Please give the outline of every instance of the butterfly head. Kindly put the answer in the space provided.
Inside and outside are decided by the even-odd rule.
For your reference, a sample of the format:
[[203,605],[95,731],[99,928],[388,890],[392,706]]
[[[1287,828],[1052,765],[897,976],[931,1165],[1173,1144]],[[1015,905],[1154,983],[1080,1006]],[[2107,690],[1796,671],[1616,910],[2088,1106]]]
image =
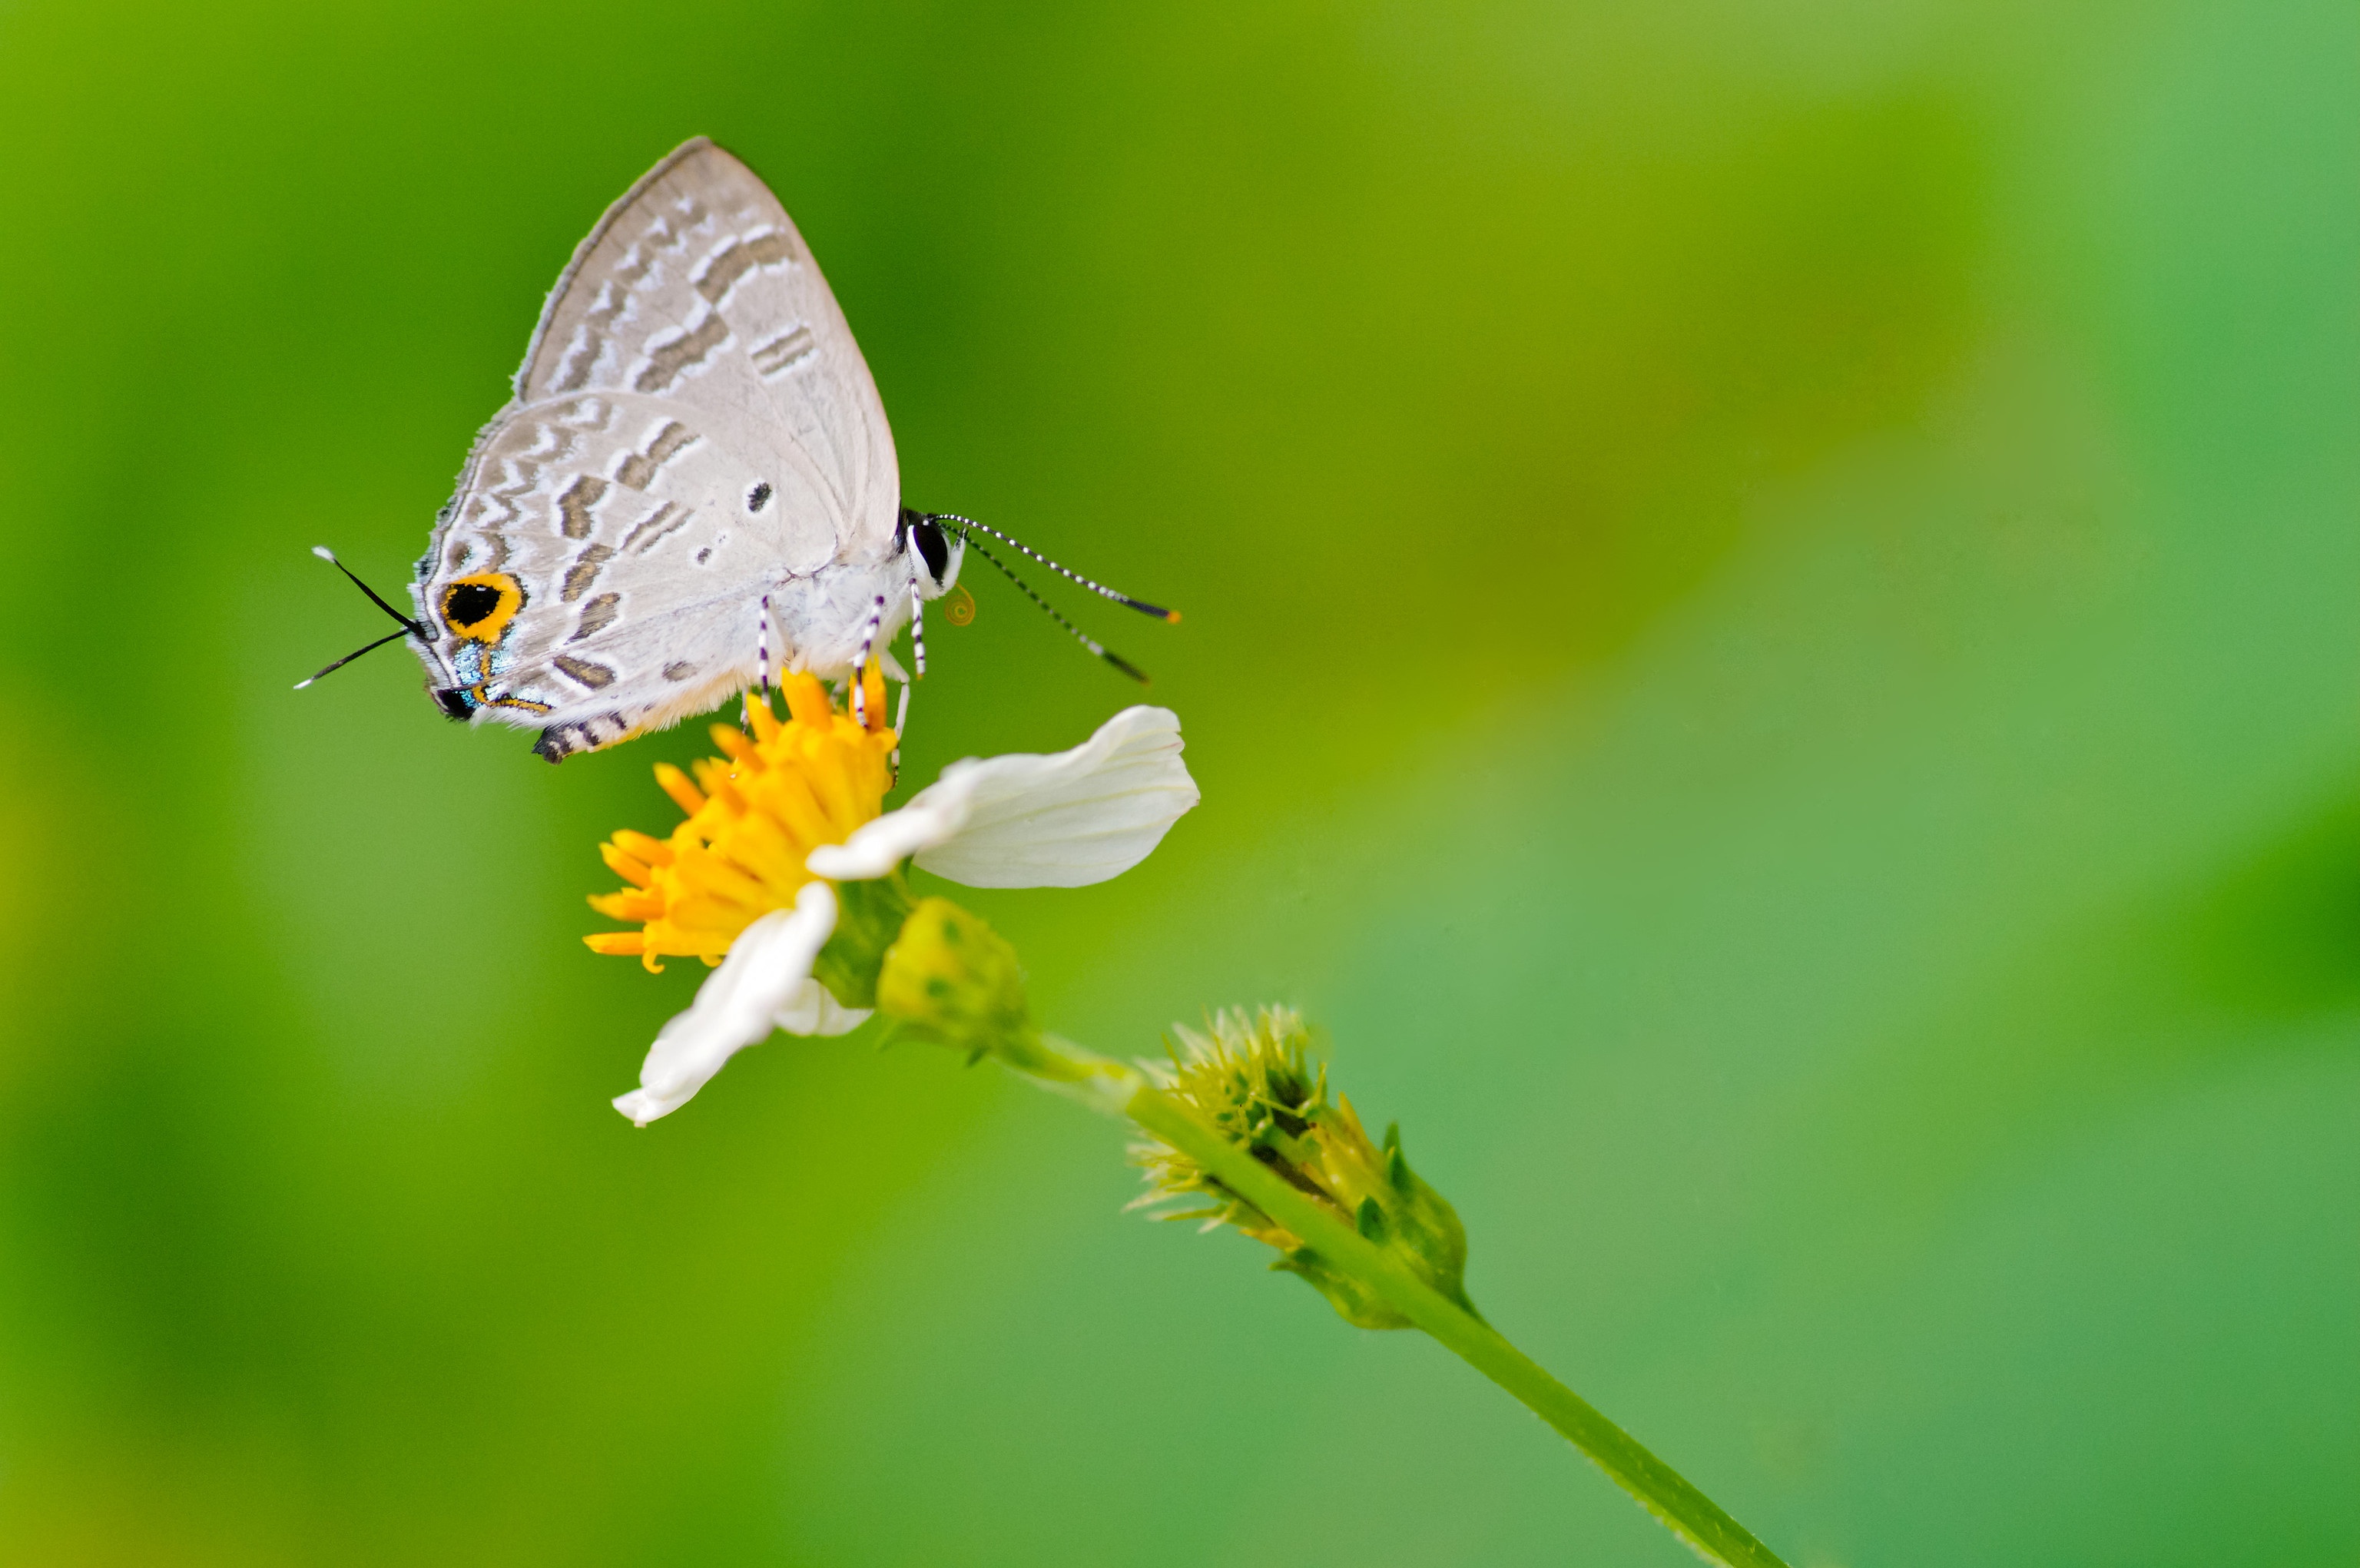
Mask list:
[[940,598],[955,587],[967,545],[964,533],[943,526],[943,519],[906,508],[901,510],[896,548],[916,554],[912,583],[920,598],[930,600]]

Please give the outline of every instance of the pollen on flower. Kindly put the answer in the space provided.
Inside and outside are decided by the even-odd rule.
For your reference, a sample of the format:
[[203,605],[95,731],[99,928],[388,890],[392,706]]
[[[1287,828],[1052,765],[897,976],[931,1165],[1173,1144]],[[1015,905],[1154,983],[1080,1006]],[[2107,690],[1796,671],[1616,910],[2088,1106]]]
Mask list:
[[895,732],[882,721],[886,709],[882,674],[873,661],[864,674],[865,723],[836,708],[817,678],[790,673],[779,683],[789,714],[782,721],[767,699],[747,698],[748,729],[716,724],[711,733],[723,756],[694,763],[694,778],[666,763],[655,768],[658,784],[687,817],[665,839],[625,828],[599,847],[603,860],[628,886],[588,901],[599,913],[642,928],[585,936],[585,944],[600,953],[639,956],[651,971],[665,956],[694,957],[716,965],[746,926],[773,910],[793,906],[798,891],[814,879],[804,863],[814,848],[843,841],[878,813],[890,783]]

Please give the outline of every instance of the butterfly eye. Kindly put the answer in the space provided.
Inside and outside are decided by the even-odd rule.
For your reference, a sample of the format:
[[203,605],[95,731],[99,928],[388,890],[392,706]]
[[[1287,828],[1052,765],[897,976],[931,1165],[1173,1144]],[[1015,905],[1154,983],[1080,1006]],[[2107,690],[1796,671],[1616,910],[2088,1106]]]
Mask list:
[[503,572],[460,579],[446,587],[442,600],[442,618],[453,631],[473,641],[497,642],[522,603],[522,593],[515,579]]
[[945,531],[934,521],[930,520],[918,522],[911,530],[929,576],[937,584],[941,583],[948,567],[950,557],[950,545]]

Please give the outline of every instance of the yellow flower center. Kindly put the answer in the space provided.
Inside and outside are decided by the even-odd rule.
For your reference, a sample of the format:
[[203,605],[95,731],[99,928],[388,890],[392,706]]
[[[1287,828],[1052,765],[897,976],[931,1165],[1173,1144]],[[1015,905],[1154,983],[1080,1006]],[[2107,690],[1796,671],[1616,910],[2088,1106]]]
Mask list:
[[804,868],[807,856],[820,845],[842,842],[878,814],[891,780],[890,759],[897,737],[884,720],[886,689],[878,664],[871,661],[862,680],[865,723],[836,709],[821,682],[807,674],[790,674],[780,682],[790,717],[781,723],[767,700],[747,699],[750,731],[716,724],[712,737],[727,757],[697,762],[694,781],[669,763],[656,766],[657,782],[688,816],[666,840],[625,829],[599,847],[607,866],[631,886],[588,901],[610,918],[642,924],[641,931],[593,934],[585,942],[597,953],[639,955],[650,971],[661,970],[660,957],[694,956],[716,965],[746,927],[773,910],[792,906],[800,888],[816,879]]

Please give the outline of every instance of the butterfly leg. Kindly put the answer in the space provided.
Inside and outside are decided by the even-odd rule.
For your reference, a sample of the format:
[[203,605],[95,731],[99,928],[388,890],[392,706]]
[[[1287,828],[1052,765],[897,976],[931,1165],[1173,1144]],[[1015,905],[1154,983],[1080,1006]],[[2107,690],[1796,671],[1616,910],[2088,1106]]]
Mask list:
[[867,723],[864,674],[872,657],[886,603],[884,596],[878,595],[865,629],[858,656],[850,676],[852,713],[856,722],[865,727]]
[[770,664],[768,644],[770,614],[770,597],[766,594],[760,597],[758,624],[758,667],[760,688],[765,701],[769,699],[770,689]]
[[[914,528],[904,528],[904,552],[910,562],[910,577],[911,630],[916,678],[923,678],[925,671],[922,603],[919,571],[922,556],[914,536]],[[906,686],[902,702],[906,705]]]
[[[769,595],[765,594],[759,598],[757,649],[758,681],[762,701],[767,706],[770,694],[770,659],[768,647],[770,614]],[[752,722],[750,714],[754,697],[750,692],[741,692],[741,723],[750,726]]]
[[906,726],[911,696],[911,682],[905,681],[901,684],[894,727],[896,742],[889,761],[890,770],[897,782],[901,761],[901,743],[906,733]]

